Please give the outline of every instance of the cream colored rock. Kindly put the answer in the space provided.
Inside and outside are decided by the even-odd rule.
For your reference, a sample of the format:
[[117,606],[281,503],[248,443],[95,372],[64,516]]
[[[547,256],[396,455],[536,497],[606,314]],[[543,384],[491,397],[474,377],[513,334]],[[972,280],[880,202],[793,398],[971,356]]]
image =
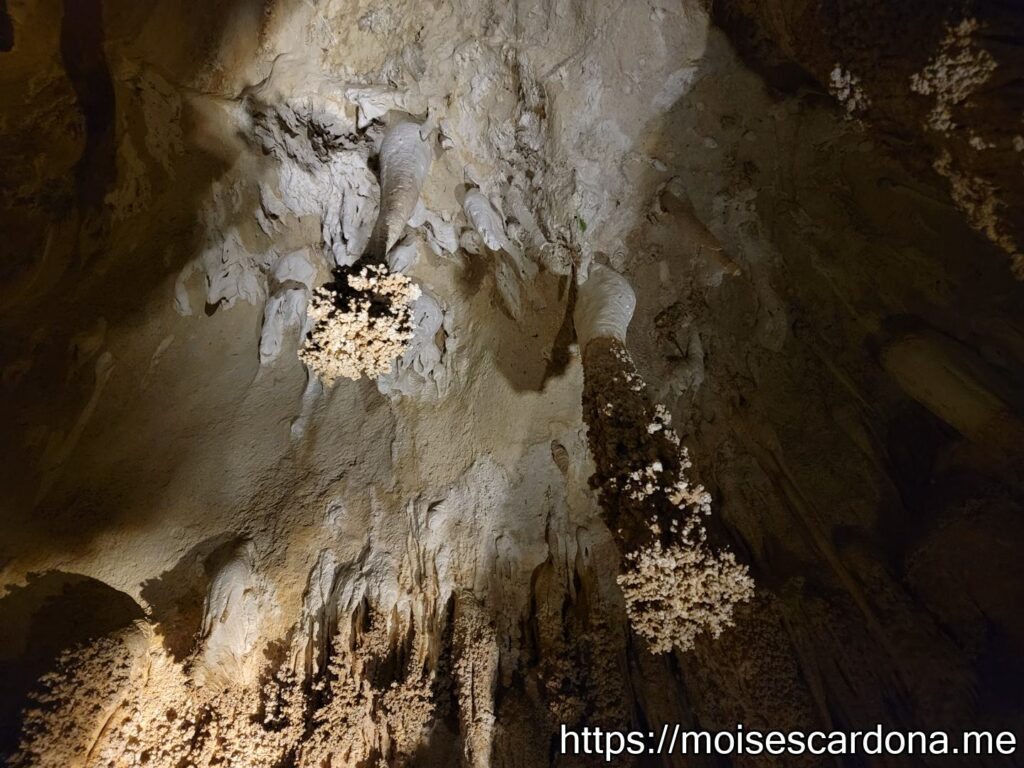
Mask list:
[[609,267],[595,264],[590,268],[588,277],[578,289],[574,318],[574,323],[581,350],[587,345],[594,338],[602,337],[613,338],[625,343],[626,333],[636,307],[635,295],[627,280]]
[[250,544],[241,544],[212,578],[204,604],[202,625],[191,675],[198,685],[243,685],[251,682],[257,669],[253,655],[260,640],[260,588],[254,569],[253,551]]
[[392,370],[395,360],[404,353],[416,331],[411,308],[421,294],[420,288],[404,275],[390,273],[385,266],[368,266],[357,273],[341,274],[336,282],[318,288],[314,293],[309,312],[312,328],[298,356],[318,376],[325,386],[332,386],[339,378],[358,379],[364,375],[374,379]]
[[468,219],[487,247],[495,251],[505,250],[516,259],[519,255],[518,249],[511,243],[506,235],[504,224],[501,217],[490,202],[479,189],[473,188],[466,192],[463,208]]
[[[29,765],[184,767],[550,766],[559,724],[622,731],[671,722],[728,730],[741,723],[807,731],[915,718],[951,732],[987,728],[969,713],[987,711],[986,671],[1014,668],[1005,616],[1014,616],[1015,528],[1020,493],[999,486],[965,440],[912,401],[934,383],[942,391],[920,400],[974,425],[992,410],[934,372],[886,374],[866,350],[896,315],[916,314],[980,353],[1008,388],[984,383],[1010,410],[1019,402],[1020,301],[937,187],[902,168],[820,101],[765,87],[697,0],[642,6],[600,2],[433,3],[277,0],[263,3],[143,3],[69,27],[90,2],[9,3],[15,46],[0,56],[0,213],[4,226],[0,326],[0,467],[6,507],[0,517],[0,626],[25,625],[23,648],[0,629],[0,685],[49,663],[31,630],[61,573],[98,578],[133,597],[152,618],[155,638],[131,679],[107,686],[107,661],[136,658],[131,650],[80,654],[68,688],[81,694],[43,724]],[[652,491],[702,507],[696,483],[705,482],[716,503],[706,551],[670,539],[626,562],[589,482],[596,463],[579,402],[585,372],[573,349],[572,280],[597,260],[626,276],[639,301],[600,274],[580,286],[579,340],[626,337],[655,400],[665,400],[696,460],[688,497],[665,456],[645,456],[616,475],[645,535]],[[397,312],[335,315],[324,296],[325,337],[352,340],[351,370],[392,372],[324,388],[266,319],[292,318],[290,298],[363,259],[381,202],[373,165],[394,110],[438,118],[442,147],[413,196],[381,224],[384,242],[405,230],[421,248],[409,273],[437,303],[413,301],[408,340],[386,333]],[[622,392],[595,405],[646,436],[669,435],[667,411],[627,418],[638,377],[614,366],[598,388],[619,377]],[[758,576],[758,601],[739,604],[722,636],[737,572],[706,557],[729,549]],[[981,29],[975,39],[1001,61],[982,95],[954,115],[981,113],[1011,78],[996,37]],[[108,323],[97,367],[76,365],[69,342],[102,316]],[[901,565],[918,540],[936,541],[927,572],[908,590]],[[495,218],[471,226],[458,189],[480,188]],[[218,575],[211,553],[242,539],[253,550]],[[696,647],[675,657],[650,654],[674,633]],[[779,632],[758,632],[766,605],[778,605]],[[978,564],[996,541],[1006,554],[977,579]],[[412,253],[391,246],[389,267],[404,272]],[[842,66],[868,82],[870,55]],[[686,191],[677,204],[659,188],[674,177]],[[934,712],[956,704],[969,714],[939,721]],[[991,494],[999,494],[1006,514],[987,516]],[[925,117],[932,97],[907,93]],[[933,535],[952,516],[957,536]],[[499,235],[526,254],[514,261]]]
[[369,247],[371,258],[383,259],[398,240],[416,207],[422,186],[431,165],[431,147],[429,141],[423,138],[421,124],[404,115],[395,116],[386,130],[380,151],[380,206],[377,220]]

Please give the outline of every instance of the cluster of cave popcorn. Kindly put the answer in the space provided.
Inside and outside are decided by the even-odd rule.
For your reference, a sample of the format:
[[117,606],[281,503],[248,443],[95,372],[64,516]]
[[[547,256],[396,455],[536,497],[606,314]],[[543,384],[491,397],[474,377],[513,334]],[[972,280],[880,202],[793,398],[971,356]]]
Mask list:
[[370,265],[355,273],[342,274],[338,281],[318,288],[310,299],[309,316],[313,324],[309,337],[299,352],[300,357],[310,370],[327,386],[333,385],[339,378],[358,379],[363,375],[373,378],[389,373],[395,360],[402,355],[415,332],[412,313],[413,303],[422,295],[419,287],[404,275],[390,272],[383,265]]
[[379,155],[381,196],[378,217],[368,248],[367,258],[371,263],[356,271],[354,267],[340,267],[335,270],[335,280],[317,289],[312,296],[309,312],[313,325],[299,353],[306,366],[328,387],[340,378],[357,379],[364,375],[375,379],[390,372],[395,360],[402,356],[414,334],[413,305],[422,295],[421,289],[409,278],[386,263],[385,258],[395,245],[412,215],[430,165],[431,151],[428,140],[431,129],[403,116],[395,117],[384,137]]

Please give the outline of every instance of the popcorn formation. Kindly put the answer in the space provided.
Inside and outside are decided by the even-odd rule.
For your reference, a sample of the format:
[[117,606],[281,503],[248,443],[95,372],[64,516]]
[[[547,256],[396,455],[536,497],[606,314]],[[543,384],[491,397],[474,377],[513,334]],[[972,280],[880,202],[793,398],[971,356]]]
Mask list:
[[[754,583],[745,565],[738,563],[731,552],[712,550],[707,541],[707,532],[700,517],[711,515],[711,497],[702,486],[693,484],[681,473],[692,466],[686,447],[679,447],[679,474],[673,483],[667,478],[661,461],[654,461],[642,469],[633,471],[618,481],[620,496],[641,504],[651,497],[662,496],[679,512],[675,515],[661,504],[661,514],[652,514],[647,525],[651,542],[624,555],[623,573],[617,578],[625,599],[626,611],[634,630],[648,641],[652,653],[664,653],[676,648],[682,652],[692,649],[696,638],[705,631],[715,638],[734,623],[733,614],[735,605],[753,598]],[[651,425],[658,424],[671,444],[678,445],[679,441],[664,407],[659,405]]]
[[390,371],[395,359],[403,354],[414,333],[411,306],[421,295],[421,289],[404,275],[390,272],[385,265],[364,266],[358,273],[336,272],[337,279],[317,289],[310,303],[309,316],[314,325],[299,353],[300,358],[321,380],[325,386],[331,386],[341,377],[357,380],[364,374],[370,378],[376,378]]
[[[706,542],[707,532],[694,514],[687,521],[679,538],[665,547],[658,538],[651,545],[626,554],[624,572],[617,578],[625,599],[627,614],[635,631],[647,640],[653,653],[669,652],[674,647],[683,652],[693,649],[695,639],[705,631],[715,638],[733,624],[734,605],[753,598],[754,584],[745,565],[738,563],[731,552],[713,552]],[[657,533],[656,524],[652,524],[652,533]]]
[[711,514],[711,496],[701,485],[691,482],[686,471],[693,467],[688,453],[671,423],[671,415],[663,405],[654,403],[628,352],[618,338],[599,337],[590,341],[584,352],[584,415],[596,471],[590,482],[598,490],[603,515],[623,556],[623,570],[618,578],[632,628],[648,642],[651,652],[689,651],[702,633],[717,638],[733,621],[735,606],[753,597],[754,582],[745,566],[731,553],[710,544],[704,518]]

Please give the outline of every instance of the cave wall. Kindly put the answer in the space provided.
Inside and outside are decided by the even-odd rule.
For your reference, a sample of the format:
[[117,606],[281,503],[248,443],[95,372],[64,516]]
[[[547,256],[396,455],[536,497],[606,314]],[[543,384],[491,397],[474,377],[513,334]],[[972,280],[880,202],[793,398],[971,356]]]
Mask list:
[[1024,150],[1024,97],[1019,86],[1024,69],[1024,24],[1018,4],[1001,0],[889,3],[866,0],[850,3],[795,0],[746,1],[729,0],[711,5],[716,22],[729,31],[739,51],[752,66],[777,76],[777,84],[790,89],[808,84],[827,91],[840,102],[851,117],[869,122],[875,135],[919,177],[937,176],[969,223],[1009,256],[1015,275],[1021,277],[1021,167]]
[[[105,760],[290,763],[550,764],[557,724],[797,727],[1020,728],[1020,475],[1021,287],[1012,277],[1003,235],[1018,239],[1019,163],[1011,121],[997,119],[1016,96],[1005,34],[969,36],[1000,63],[983,90],[951,105],[961,130],[949,135],[928,126],[935,95],[907,91],[965,17],[939,8],[832,13],[809,4],[716,3],[712,17],[691,1],[643,9],[526,0],[509,4],[242,1],[197,7],[182,3],[7,3],[14,44],[0,55],[4,246],[0,265],[4,508],[0,546],[4,626],[34,581],[79,573],[138,603],[147,617],[54,645],[46,659],[61,657],[30,708],[15,765],[101,764]],[[667,405],[715,507],[713,536],[751,566],[758,592],[725,634],[684,654],[654,655],[628,628],[615,575],[619,559],[587,481],[593,470],[581,414],[582,369],[571,331],[573,272],[604,261],[629,277],[639,301],[627,344],[655,398]],[[433,166],[409,230],[418,258],[413,273],[444,313],[432,369],[400,366],[393,381],[344,383],[324,392],[295,358],[301,324],[284,310],[365,245],[378,200],[373,163],[386,113],[394,108],[432,120],[438,129]],[[475,185],[494,202],[522,258],[499,258],[476,243],[459,198]],[[999,197],[997,237],[984,229],[935,163],[947,151],[955,173],[988,183]],[[838,61],[871,101],[851,103],[831,81]],[[2,662],[28,669],[25,644],[8,644]],[[979,16],[983,29],[1016,23],[1012,16]],[[89,704],[98,700],[110,724],[97,731]],[[55,740],[59,720],[76,726]]]

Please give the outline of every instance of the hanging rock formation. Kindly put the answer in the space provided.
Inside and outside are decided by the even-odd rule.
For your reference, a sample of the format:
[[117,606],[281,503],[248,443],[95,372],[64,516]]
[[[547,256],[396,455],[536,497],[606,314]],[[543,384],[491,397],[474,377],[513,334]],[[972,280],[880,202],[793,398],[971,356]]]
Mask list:
[[[14,766],[578,766],[593,758],[561,753],[560,728],[831,729],[1021,730],[1024,575],[1019,426],[1024,415],[1024,285],[1011,274],[1023,239],[1017,8],[1011,3],[679,1],[649,5],[521,0],[509,3],[318,0],[0,2],[0,556],[0,703],[0,754]],[[834,756],[674,756],[657,765],[835,766]],[[311,344],[321,335],[359,341],[345,375],[323,377]],[[352,304],[316,292],[341,276]],[[876,756],[871,766],[925,766],[924,759]],[[617,765],[649,765],[652,756],[620,755]],[[384,284],[398,303],[372,301]]]

